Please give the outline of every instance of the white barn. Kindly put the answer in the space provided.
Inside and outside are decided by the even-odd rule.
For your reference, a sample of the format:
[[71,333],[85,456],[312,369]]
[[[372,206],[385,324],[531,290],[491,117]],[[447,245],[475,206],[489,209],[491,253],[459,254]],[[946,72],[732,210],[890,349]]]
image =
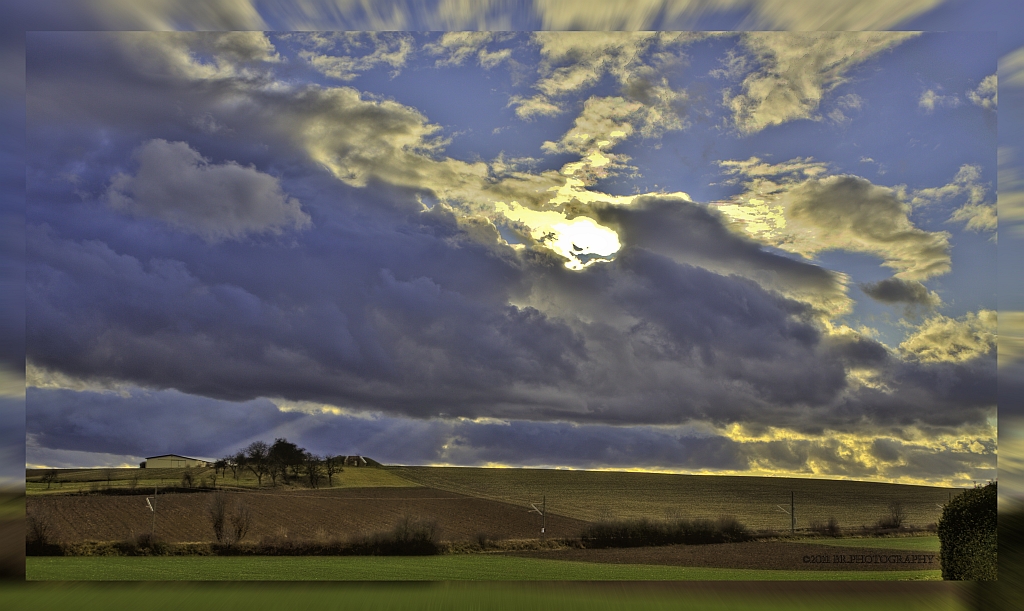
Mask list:
[[147,457],[145,461],[140,464],[140,468],[174,468],[197,467],[207,467],[211,464],[207,461],[179,455],[170,454],[151,457]]

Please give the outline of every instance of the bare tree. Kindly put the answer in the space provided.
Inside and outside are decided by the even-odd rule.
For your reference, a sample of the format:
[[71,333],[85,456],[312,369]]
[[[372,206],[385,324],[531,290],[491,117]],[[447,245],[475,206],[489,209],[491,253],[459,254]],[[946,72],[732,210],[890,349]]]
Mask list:
[[54,533],[50,519],[50,514],[46,509],[32,511],[26,511],[26,543],[28,548],[44,549],[54,544]]
[[52,483],[56,482],[58,478],[58,472],[54,469],[48,469],[43,475],[40,482],[45,482],[47,485],[47,489],[50,489]]
[[136,471],[131,477],[129,481],[129,488],[133,490],[137,487],[142,475],[141,471]]
[[264,441],[255,441],[244,449],[244,465],[258,478],[258,487],[262,487],[262,478],[268,473],[269,463],[268,459],[269,447]]
[[218,493],[213,495],[208,510],[208,514],[212,528],[213,528],[216,540],[219,543],[223,542],[225,534],[225,527],[227,515],[227,499],[223,493]]
[[183,472],[181,482],[181,486],[184,488],[192,488],[194,484],[194,475],[193,471],[191,467],[186,467]]
[[324,473],[324,468],[320,457],[312,453],[306,452],[304,455],[304,469],[308,478],[311,488],[318,489]]
[[234,542],[240,543],[248,532],[251,526],[251,513],[247,505],[242,501],[237,507],[235,512],[231,517],[232,532],[234,536]]
[[215,488],[216,488],[217,479],[218,477],[216,469],[215,469],[213,473],[209,475],[210,485],[210,487]]
[[240,451],[234,455],[225,456],[224,460],[227,467],[232,471],[232,475],[237,483],[239,476],[238,471],[244,468],[245,460],[245,456],[244,452]]
[[343,468],[342,464],[343,458],[339,456],[329,454],[324,456],[323,463],[324,469],[329,481],[329,486],[333,486],[333,475],[342,472]]
[[271,480],[273,486],[277,487],[277,479],[280,474],[282,479],[286,479],[285,466],[277,460],[269,459],[267,465],[267,473]]
[[906,517],[906,511],[904,505],[899,501],[890,501],[888,505],[889,517],[889,524],[893,528],[900,528]]

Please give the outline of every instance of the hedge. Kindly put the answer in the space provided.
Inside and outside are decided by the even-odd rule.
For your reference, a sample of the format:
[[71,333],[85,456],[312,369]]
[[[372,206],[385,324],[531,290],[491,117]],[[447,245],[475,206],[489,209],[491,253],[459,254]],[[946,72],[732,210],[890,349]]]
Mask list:
[[984,486],[968,490],[954,498],[943,507],[943,512],[938,524],[938,531],[943,579],[984,581],[997,580],[997,483],[991,482]]

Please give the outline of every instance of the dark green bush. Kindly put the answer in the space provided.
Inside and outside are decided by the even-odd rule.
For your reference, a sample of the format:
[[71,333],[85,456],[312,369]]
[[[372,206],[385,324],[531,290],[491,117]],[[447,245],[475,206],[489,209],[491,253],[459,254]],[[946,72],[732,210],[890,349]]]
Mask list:
[[969,580],[982,581],[995,580],[997,575],[997,484],[993,481],[987,485],[966,491],[953,499],[944,506],[938,527],[943,578],[947,580]]

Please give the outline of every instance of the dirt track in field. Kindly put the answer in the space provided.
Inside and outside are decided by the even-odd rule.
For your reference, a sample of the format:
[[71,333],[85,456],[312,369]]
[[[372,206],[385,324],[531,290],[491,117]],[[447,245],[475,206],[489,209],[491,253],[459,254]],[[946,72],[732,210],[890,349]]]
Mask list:
[[774,541],[753,541],[755,542],[702,545],[679,545],[656,547],[599,549],[572,549],[507,553],[513,556],[544,559],[623,564],[641,564],[700,567],[756,569],[839,570],[937,570],[941,568],[938,554],[930,552],[837,547]]
[[[259,541],[262,537],[314,538],[322,527],[328,537],[346,538],[354,535],[388,531],[404,517],[437,524],[440,540],[474,540],[480,532],[493,539],[535,538],[539,536],[540,518],[524,507],[427,488],[355,488],[275,492],[271,487],[260,492],[224,493],[229,501],[229,515],[238,503],[244,502],[252,512],[253,524],[246,541]],[[86,495],[34,497],[27,499],[28,513],[45,516],[62,542],[125,540],[133,533],[149,533],[153,515],[146,506],[145,495],[121,496]],[[156,536],[166,542],[207,542],[215,540],[207,511],[214,493],[163,494],[157,497]],[[550,516],[546,525],[549,537],[570,537],[578,535],[586,523],[570,518]]]

